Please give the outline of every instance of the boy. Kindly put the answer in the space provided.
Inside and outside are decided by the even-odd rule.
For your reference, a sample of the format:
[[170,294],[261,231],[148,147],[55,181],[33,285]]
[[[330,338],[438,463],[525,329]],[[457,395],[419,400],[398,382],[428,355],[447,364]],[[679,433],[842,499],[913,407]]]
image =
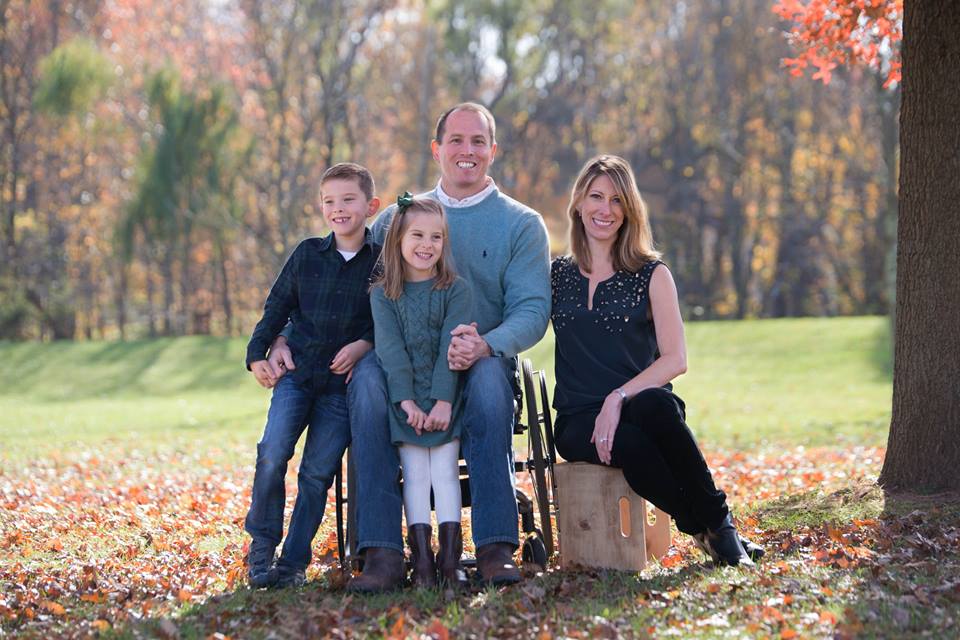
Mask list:
[[[247,349],[246,365],[262,386],[274,388],[263,436],[258,444],[251,505],[244,526],[252,538],[248,558],[248,581],[253,588],[301,586],[305,580],[305,570],[311,560],[311,544],[322,519],[327,493],[350,438],[350,432],[345,391],[354,364],[372,348],[373,328],[368,291],[370,276],[381,250],[364,225],[379,209],[372,176],[366,168],[352,163],[340,163],[328,169],[320,179],[321,211],[332,233],[323,238],[310,238],[301,242],[289,257],[271,289]],[[274,552],[282,537],[285,496],[284,477],[296,443],[307,424],[309,426],[298,476],[298,495],[280,556],[274,565]],[[288,366],[278,380],[265,357],[270,344],[289,320],[288,343],[299,366]]]

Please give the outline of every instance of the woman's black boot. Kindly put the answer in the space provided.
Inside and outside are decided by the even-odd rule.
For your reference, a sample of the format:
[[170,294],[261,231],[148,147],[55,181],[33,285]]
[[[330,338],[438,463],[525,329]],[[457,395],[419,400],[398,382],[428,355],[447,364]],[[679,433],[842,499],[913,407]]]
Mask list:
[[748,566],[754,566],[754,563],[744,549],[732,520],[732,516],[728,513],[719,526],[713,529],[708,529],[706,536],[710,548],[717,554],[719,563],[731,566],[743,565]]

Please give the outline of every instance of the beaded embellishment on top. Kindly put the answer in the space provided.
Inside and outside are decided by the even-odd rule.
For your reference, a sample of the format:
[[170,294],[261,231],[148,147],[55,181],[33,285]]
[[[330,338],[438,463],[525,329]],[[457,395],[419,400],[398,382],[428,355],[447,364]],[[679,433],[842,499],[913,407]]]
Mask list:
[[616,271],[613,276],[597,284],[593,298],[593,308],[588,310],[589,279],[583,275],[570,256],[563,256],[555,259],[551,267],[552,311],[551,317],[555,330],[562,330],[574,319],[592,319],[593,323],[602,326],[608,333],[622,333],[632,320],[646,323],[650,278],[655,267],[662,262],[658,260],[649,262],[636,272]]

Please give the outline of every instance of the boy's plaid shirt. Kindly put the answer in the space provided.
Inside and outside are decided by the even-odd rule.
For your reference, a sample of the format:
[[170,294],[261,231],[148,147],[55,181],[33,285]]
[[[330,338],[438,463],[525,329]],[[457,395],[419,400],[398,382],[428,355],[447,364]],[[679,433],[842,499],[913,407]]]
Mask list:
[[329,371],[330,361],[343,346],[360,338],[373,342],[373,325],[369,297],[370,280],[382,247],[372,241],[371,232],[366,229],[364,243],[358,253],[347,262],[337,250],[333,234],[320,238],[310,238],[301,242],[286,261],[267,298],[262,319],[257,323],[247,349],[246,364],[265,359],[269,345],[290,320],[290,326],[284,333],[288,339],[296,367],[291,373],[297,382],[308,384],[318,393],[341,393],[345,391],[345,375],[336,375]]

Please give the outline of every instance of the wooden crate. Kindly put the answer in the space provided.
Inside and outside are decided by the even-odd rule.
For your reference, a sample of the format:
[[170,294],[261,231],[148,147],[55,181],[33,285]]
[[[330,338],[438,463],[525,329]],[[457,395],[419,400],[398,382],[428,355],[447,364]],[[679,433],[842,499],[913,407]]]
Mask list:
[[626,483],[621,470],[605,466],[585,463],[559,463],[554,466],[556,485],[558,535],[561,567],[575,565],[637,571],[642,570],[648,561],[662,557],[670,546],[669,515],[650,505],[638,495]]

